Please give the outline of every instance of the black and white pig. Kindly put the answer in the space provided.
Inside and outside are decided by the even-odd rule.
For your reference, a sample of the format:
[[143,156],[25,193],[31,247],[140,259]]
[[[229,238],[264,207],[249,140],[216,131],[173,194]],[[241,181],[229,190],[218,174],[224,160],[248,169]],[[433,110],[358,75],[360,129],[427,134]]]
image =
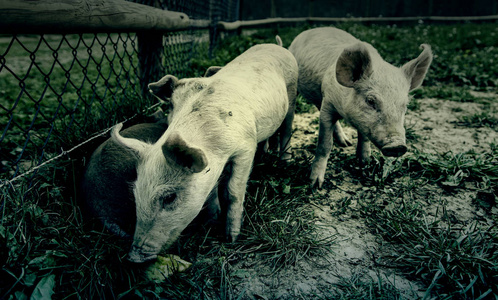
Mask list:
[[296,37],[289,48],[297,60],[299,68],[298,90],[301,95],[316,105],[320,110],[319,139],[310,177],[313,186],[317,181],[320,188],[324,181],[324,176],[334,137],[339,145],[351,145],[350,141],[345,136],[338,120],[343,118],[357,129],[358,135],[357,155],[362,163],[368,162],[371,152],[369,140],[387,156],[402,156],[407,150],[405,138],[404,119],[409,99],[408,93],[421,85],[433,58],[430,46],[426,44],[421,45],[423,51],[419,56],[399,68],[385,62],[374,47],[368,43],[360,41],[345,31],[331,27],[324,27],[304,31]]
[[235,240],[240,232],[246,186],[258,144],[278,132],[280,136],[280,149],[283,156],[288,150],[294,113],[298,71],[296,60],[289,51],[277,45],[265,44],[252,47],[221,69],[216,69],[210,77],[179,79],[169,74],[157,82],[149,85],[152,92],[161,98],[170,98],[174,107],[169,119],[169,127],[156,143],[149,143],[133,138],[124,137],[119,133],[121,125],[117,125],[112,133],[114,140],[136,152],[139,158],[136,181],[132,187],[136,202],[136,212],[137,220],[133,243],[128,257],[130,261],[140,263],[156,258],[161,249],[170,246],[197,215],[216,187],[224,169],[229,169],[225,193],[227,197],[226,220],[226,235],[229,240]]
[[[138,160],[136,155],[112,139],[108,139],[99,146],[93,153],[86,167],[81,186],[82,193],[85,205],[92,215],[100,219],[106,228],[113,233],[124,238],[130,238],[133,234],[135,228],[136,218],[135,202],[131,185],[137,179],[136,170]],[[154,143],[162,136],[168,127],[166,118],[160,110],[155,116],[156,122],[138,124],[123,130],[122,135],[129,138],[135,138],[148,143]]]

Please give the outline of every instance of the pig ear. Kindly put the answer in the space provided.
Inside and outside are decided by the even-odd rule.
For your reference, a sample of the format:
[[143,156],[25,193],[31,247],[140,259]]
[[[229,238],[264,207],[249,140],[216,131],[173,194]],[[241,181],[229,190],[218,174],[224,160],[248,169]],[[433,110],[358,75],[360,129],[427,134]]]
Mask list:
[[210,77],[214,75],[220,70],[222,69],[222,67],[216,66],[212,66],[210,67],[206,70],[206,71],[204,75],[204,77]]
[[132,138],[126,138],[124,137],[119,133],[123,126],[123,125],[124,124],[120,123],[116,125],[115,125],[111,133],[111,138],[119,144],[136,152],[140,154],[140,153],[144,152],[148,144],[136,139]]
[[168,159],[172,160],[179,165],[188,169],[197,174],[207,167],[207,159],[204,153],[201,149],[189,146],[180,136],[179,134],[173,133],[166,141],[162,147],[163,155]]
[[336,77],[338,82],[342,85],[346,87],[353,87],[356,82],[362,78],[367,77],[371,74],[371,59],[367,48],[363,44],[359,43],[348,48],[344,49],[337,61],[336,68]]
[[426,44],[422,44],[421,47],[423,50],[421,54],[416,58],[410,61],[403,66],[402,69],[410,82],[410,90],[413,90],[421,85],[425,77],[429,67],[432,61],[433,57],[430,45]]
[[283,47],[283,43],[281,38],[277,35],[275,37],[277,45],[281,47]]
[[178,81],[178,80],[175,76],[171,75],[167,75],[163,77],[163,78],[156,82],[150,83],[148,86],[149,92],[153,95],[161,100],[164,100],[171,97],[175,88],[176,88]]

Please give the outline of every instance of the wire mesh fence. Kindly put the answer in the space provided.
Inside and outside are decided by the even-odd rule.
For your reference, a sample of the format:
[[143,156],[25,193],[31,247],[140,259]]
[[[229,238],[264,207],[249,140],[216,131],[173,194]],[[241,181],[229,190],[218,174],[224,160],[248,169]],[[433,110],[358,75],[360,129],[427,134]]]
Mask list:
[[[157,102],[144,91],[146,84],[167,73],[181,77],[190,76],[189,63],[197,44],[208,41],[208,30],[190,28],[182,31],[154,33],[141,32],[105,33],[0,35],[0,178],[2,187],[22,177],[32,178],[39,166],[54,158],[66,154],[67,150],[86,141],[91,137],[106,132],[112,125],[145,113]],[[238,18],[238,0],[211,1],[156,1],[145,0],[136,2],[168,10],[186,13],[190,19],[211,20],[212,24],[220,20],[233,21]],[[210,32],[217,29],[213,24]]]

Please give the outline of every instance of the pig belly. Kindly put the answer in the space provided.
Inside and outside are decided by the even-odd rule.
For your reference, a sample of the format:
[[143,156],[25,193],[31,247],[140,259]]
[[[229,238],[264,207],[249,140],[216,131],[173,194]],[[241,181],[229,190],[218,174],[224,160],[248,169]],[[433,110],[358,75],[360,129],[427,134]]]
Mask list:
[[[284,83],[270,82],[269,86],[259,92],[261,95],[257,105],[258,109],[254,113],[256,123],[257,141],[260,142],[267,139],[275,133],[282,123],[289,109],[289,102],[286,89]],[[267,91],[274,91],[268,94]]]

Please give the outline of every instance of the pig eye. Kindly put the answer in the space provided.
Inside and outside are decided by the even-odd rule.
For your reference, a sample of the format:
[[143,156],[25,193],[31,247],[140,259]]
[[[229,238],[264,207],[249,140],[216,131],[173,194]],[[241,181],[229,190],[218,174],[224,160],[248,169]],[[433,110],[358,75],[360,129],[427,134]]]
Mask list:
[[366,97],[365,102],[366,100],[367,105],[376,110],[378,109],[377,102],[376,98],[371,96],[367,96],[369,97]]
[[173,194],[166,194],[161,197],[162,205],[163,208],[165,208],[170,204],[176,199],[176,194],[172,193]]

